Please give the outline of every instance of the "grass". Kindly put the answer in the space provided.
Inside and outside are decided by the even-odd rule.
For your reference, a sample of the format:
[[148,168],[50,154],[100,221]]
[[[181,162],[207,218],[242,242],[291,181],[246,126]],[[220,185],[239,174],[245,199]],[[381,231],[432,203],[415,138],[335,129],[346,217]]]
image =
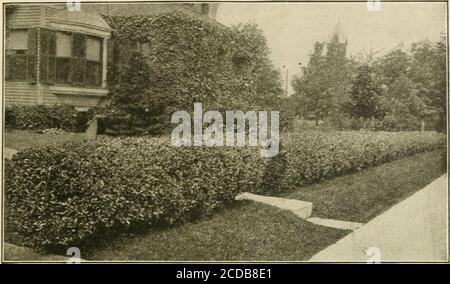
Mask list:
[[[185,224],[174,228],[154,230],[138,235],[129,234],[120,236],[113,240],[105,240],[93,247],[82,250],[82,258],[90,260],[179,260],[202,261],[212,260],[293,261],[307,260],[313,255],[346,235],[349,231],[333,229],[312,224],[290,213],[263,205],[245,202],[233,208],[219,212],[211,218],[194,223]],[[365,222],[426,185],[443,173],[440,161],[442,154],[438,151],[420,154],[373,168],[354,174],[341,177],[315,185],[300,188],[286,196],[313,202],[313,215],[324,218],[334,218],[343,220]]]
[[349,232],[330,228],[314,225],[288,212],[259,204],[252,204],[245,202],[235,207],[222,210],[211,218],[194,223],[189,223],[170,229],[155,229],[143,235],[130,235],[122,236],[111,242],[105,241],[94,249],[82,250],[83,258],[89,260],[153,260],[190,261],[239,260],[243,261],[296,260],[307,259],[317,252],[346,235]]
[[29,261],[51,261],[58,262],[65,261],[69,260],[69,256],[52,255],[50,254],[43,255],[29,248],[17,246],[11,244],[5,243],[3,247],[4,251],[4,259],[8,261],[22,261],[20,262]]
[[8,148],[16,149],[17,150],[30,147],[47,145],[65,141],[83,140],[86,138],[84,133],[69,133],[47,134],[40,134],[35,131],[23,130],[9,130],[4,133],[5,140],[4,141],[4,146]]
[[299,188],[294,192],[286,196],[287,198],[298,199],[313,202],[313,216],[365,223],[428,184],[433,180],[441,176],[444,172],[441,161],[441,151],[433,151],[424,153],[371,168],[355,174],[340,177],[317,184],[306,187]]

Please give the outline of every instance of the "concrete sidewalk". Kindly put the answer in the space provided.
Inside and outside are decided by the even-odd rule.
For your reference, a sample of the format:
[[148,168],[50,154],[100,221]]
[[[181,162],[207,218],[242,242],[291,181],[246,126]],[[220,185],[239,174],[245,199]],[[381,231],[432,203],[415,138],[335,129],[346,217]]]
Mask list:
[[343,262],[341,261],[367,262],[377,255],[382,263],[391,261],[400,262],[413,261],[417,262],[438,261],[447,261],[448,254],[447,241],[447,226],[448,222],[447,209],[448,202],[447,197],[447,173],[424,188],[362,226],[339,241],[313,256],[309,261]]

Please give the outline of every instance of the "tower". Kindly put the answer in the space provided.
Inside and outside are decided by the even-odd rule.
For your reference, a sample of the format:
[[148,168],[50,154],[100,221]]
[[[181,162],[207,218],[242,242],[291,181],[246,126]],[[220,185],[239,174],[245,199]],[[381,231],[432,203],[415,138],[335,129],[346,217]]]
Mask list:
[[334,54],[339,54],[339,57],[345,57],[347,48],[348,41],[346,36],[344,32],[340,21],[338,21],[333,30],[330,36],[329,40],[327,44],[328,48],[328,52],[330,56]]
[[329,41],[331,42],[336,36],[337,41],[341,44],[343,44],[347,45],[348,41],[346,36],[344,32],[343,31],[342,26],[340,21],[338,21],[334,28]]

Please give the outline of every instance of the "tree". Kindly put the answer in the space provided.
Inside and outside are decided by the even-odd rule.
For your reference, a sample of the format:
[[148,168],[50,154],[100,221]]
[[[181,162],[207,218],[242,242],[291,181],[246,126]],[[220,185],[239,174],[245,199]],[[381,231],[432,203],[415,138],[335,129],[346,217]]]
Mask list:
[[357,118],[377,118],[381,116],[380,96],[381,92],[379,87],[374,79],[374,75],[371,68],[368,64],[364,64],[358,68],[358,73],[356,78],[353,83],[350,95],[350,99],[346,106],[347,109],[351,116]]
[[280,99],[283,94],[281,74],[273,65],[270,59],[270,50],[263,32],[253,21],[248,23],[242,23],[235,26],[233,28],[236,32],[241,34],[245,37],[247,44],[245,53],[247,57],[250,60],[254,77],[255,96],[253,102],[256,108],[265,109],[269,109],[278,108]]
[[437,43],[433,43],[429,41],[423,41],[412,44],[409,52],[404,51],[400,46],[377,60],[374,65],[377,75],[377,79],[383,91],[382,99],[387,118],[391,121],[396,123],[400,129],[418,130],[423,125],[428,125],[427,129],[434,128],[444,129],[446,118],[445,101],[446,95],[446,56],[445,39]]
[[428,111],[424,119],[425,119],[434,124],[435,127],[441,130],[445,130],[446,118],[446,111],[445,107],[446,103],[446,49],[445,38],[443,37],[439,42],[435,43],[428,41],[422,41],[411,45],[411,68],[409,76],[416,84],[417,91],[420,98],[427,106]]
[[308,65],[302,68],[303,73],[301,77],[295,77],[292,82],[295,93],[296,105],[302,105],[298,110],[299,113],[306,113],[314,117],[316,121],[339,116],[342,112],[342,107],[348,99],[347,94],[351,86],[353,64],[346,56],[346,43],[340,43],[336,36],[328,43],[315,42],[313,53],[310,56]]

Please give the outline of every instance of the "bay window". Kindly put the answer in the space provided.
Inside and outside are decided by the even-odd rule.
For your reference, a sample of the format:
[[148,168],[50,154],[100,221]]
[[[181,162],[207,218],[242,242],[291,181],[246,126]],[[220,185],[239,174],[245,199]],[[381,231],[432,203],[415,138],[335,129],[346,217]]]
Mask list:
[[67,32],[41,29],[41,51],[40,49],[41,61],[40,77],[42,83],[78,86],[85,87],[100,87],[102,84],[102,38],[74,32]]

